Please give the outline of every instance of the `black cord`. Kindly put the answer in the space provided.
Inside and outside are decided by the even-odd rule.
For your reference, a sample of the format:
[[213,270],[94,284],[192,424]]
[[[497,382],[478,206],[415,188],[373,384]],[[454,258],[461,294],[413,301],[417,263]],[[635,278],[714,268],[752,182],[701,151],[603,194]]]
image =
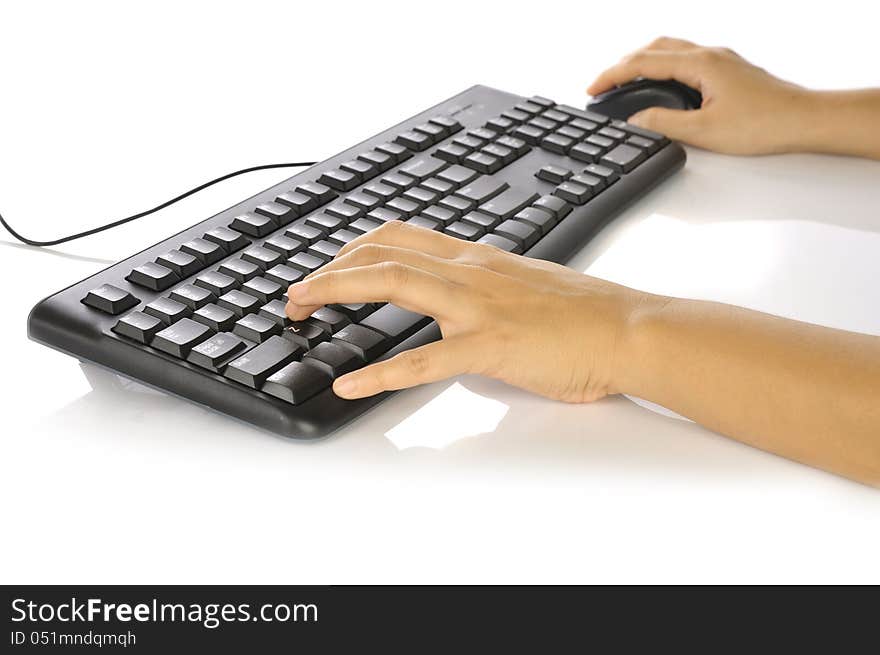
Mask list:
[[96,234],[119,226],[154,213],[213,185],[239,175],[256,171],[281,168],[306,167],[313,165],[318,162],[299,162],[295,163],[281,163],[262,165],[247,168],[226,174],[187,191],[151,209],[89,230],[50,241],[41,241],[33,240],[23,236],[11,227],[0,214],[0,222],[12,236],[23,243],[31,246],[44,247],[57,245]]

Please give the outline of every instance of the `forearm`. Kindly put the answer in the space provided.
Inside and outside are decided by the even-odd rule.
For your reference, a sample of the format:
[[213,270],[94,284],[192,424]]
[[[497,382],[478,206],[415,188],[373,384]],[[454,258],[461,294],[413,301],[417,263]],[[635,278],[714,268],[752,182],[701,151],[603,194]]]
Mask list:
[[848,91],[806,91],[802,103],[800,137],[796,137],[792,150],[857,156],[880,159],[880,88]]
[[757,447],[870,484],[880,484],[880,338],[810,325],[718,303],[652,297],[635,313],[624,341],[622,361],[632,362],[622,370],[617,389],[663,405],[711,429]]

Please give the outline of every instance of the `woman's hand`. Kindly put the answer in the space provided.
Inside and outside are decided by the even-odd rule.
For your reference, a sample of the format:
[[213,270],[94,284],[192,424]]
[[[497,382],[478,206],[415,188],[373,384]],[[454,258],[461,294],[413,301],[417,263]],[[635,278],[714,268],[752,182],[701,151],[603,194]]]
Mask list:
[[443,334],[443,340],[411,350],[336,379],[333,391],[345,398],[357,398],[437,380],[463,373],[475,373],[493,377],[551,398],[572,402],[588,402],[619,391],[629,319],[635,309],[652,296],[578,273],[560,265],[510,254],[494,247],[462,241],[449,236],[394,221],[346,245],[332,262],[289,289],[288,315],[295,320],[302,320],[324,304],[386,301],[435,318]]
[[702,47],[688,41],[663,37],[625,57],[617,64],[601,74],[588,88],[588,93],[595,95],[639,77],[658,79],[674,79],[699,90],[703,97],[702,108],[691,111],[650,108],[629,117],[629,122],[665,134],[673,139],[719,152],[735,154],[765,154],[805,149],[805,135],[813,130],[811,115],[817,97],[813,92],[777,78],[728,49]]

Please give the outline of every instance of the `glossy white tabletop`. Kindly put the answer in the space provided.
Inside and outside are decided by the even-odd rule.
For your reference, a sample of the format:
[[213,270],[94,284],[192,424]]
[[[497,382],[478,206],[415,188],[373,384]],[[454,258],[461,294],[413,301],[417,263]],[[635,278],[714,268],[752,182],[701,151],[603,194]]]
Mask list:
[[[0,234],[0,340],[4,354],[0,387],[5,422],[0,443],[1,582],[264,582],[309,583],[362,582],[879,581],[880,495],[877,491],[744,446],[685,421],[651,412],[620,396],[582,407],[552,402],[483,378],[464,377],[399,393],[330,439],[312,445],[286,441],[169,396],[147,390],[26,340],[26,313],[37,300],[286,176],[269,172],[230,182],[157,217],[92,240],[40,252],[16,245]],[[569,64],[567,84],[557,70],[543,89],[524,54],[512,53],[525,83],[498,62],[464,73],[441,72],[436,84],[380,100],[362,80],[352,93],[371,100],[339,109],[346,92],[326,83],[326,93],[301,98],[291,90],[260,107],[227,104],[227,91],[254,75],[253,98],[283,71],[277,63],[269,76],[253,53],[242,55],[250,69],[213,50],[230,79],[211,68],[197,94],[175,63],[194,70],[206,64],[176,28],[169,38],[171,54],[150,61],[141,36],[126,51],[120,39],[86,26],[87,34],[120,46],[122,63],[109,62],[91,45],[68,60],[37,61],[8,81],[28,99],[3,126],[1,212],[22,231],[39,238],[74,231],[147,206],[215,174],[264,161],[326,156],[478,80],[524,93],[554,95],[560,102],[583,103],[579,88],[609,57],[584,69]],[[739,159],[689,149],[688,167],[623,213],[569,263],[578,270],[656,292],[720,300],[836,327],[880,334],[880,162],[807,155]],[[39,80],[54,80],[73,102],[61,113]],[[226,16],[215,29],[232,39],[235,21]],[[29,31],[39,23],[35,14],[17,17]],[[593,62],[611,47],[607,42],[587,53]],[[710,40],[732,36],[715,24]],[[191,28],[200,22],[194,12],[180,19]],[[124,71],[143,76],[140,86],[126,80]],[[307,70],[305,80],[319,86],[321,75]],[[771,52],[770,44],[757,38],[755,49]],[[162,85],[147,72],[168,76]]]

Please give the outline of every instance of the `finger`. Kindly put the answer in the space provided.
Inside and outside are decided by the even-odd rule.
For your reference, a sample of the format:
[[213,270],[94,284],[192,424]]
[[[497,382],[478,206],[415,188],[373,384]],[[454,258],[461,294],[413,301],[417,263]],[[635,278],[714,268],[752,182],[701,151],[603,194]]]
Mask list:
[[311,278],[292,285],[288,290],[289,302],[287,306],[288,315],[295,320],[305,319],[304,309],[328,304],[374,302],[391,302],[409,310],[439,318],[451,317],[458,305],[460,286],[435,274],[420,269],[395,262],[385,262],[373,265],[320,273]]
[[406,351],[384,361],[376,363],[338,378],[333,385],[334,392],[342,398],[351,399],[374,395],[383,391],[402,389],[443,379],[466,372],[475,372],[474,361],[480,354],[480,350],[472,339],[467,337],[459,337],[434,342],[424,346]]
[[588,91],[592,96],[639,77],[655,79],[674,79],[699,90],[701,86],[701,79],[697,71],[697,60],[693,51],[640,51],[624,59],[619,63],[602,73],[590,86]]
[[346,244],[336,256],[341,257],[362,245],[373,243],[410,249],[427,253],[438,257],[449,258],[457,257],[464,249],[466,242],[446,234],[411,225],[398,221],[390,221],[377,229],[371,231]]
[[479,267],[471,264],[434,256],[426,253],[406,248],[375,243],[365,243],[343,255],[339,255],[320,269],[320,273],[379,264],[385,262],[395,262],[433,273],[458,284],[472,284]]
[[690,141],[695,133],[700,127],[705,114],[700,110],[676,110],[657,107],[653,107],[634,114],[628,118],[628,123],[663,134],[674,140]]

